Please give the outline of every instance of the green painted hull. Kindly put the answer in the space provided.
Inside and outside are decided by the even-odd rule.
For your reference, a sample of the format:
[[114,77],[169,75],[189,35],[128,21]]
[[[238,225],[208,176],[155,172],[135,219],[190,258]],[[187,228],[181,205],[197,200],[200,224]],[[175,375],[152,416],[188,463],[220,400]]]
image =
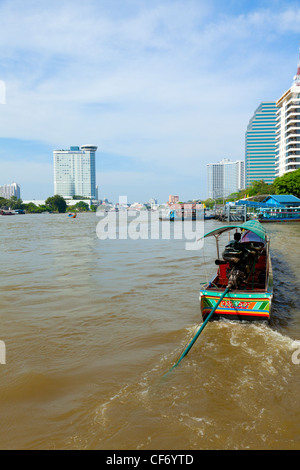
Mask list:
[[[250,321],[269,321],[271,314],[273,296],[273,278],[270,258],[268,265],[269,269],[266,289],[257,291],[253,290],[235,290],[228,292],[216,310],[211,320],[216,320],[222,318],[233,320]],[[204,320],[214,307],[225,289],[210,288],[208,284],[207,286],[200,290],[200,303],[201,313]]]

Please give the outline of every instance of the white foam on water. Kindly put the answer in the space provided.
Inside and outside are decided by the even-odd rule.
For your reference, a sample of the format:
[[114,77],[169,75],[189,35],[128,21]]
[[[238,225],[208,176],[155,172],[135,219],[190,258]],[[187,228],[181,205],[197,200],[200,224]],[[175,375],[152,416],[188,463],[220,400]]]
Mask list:
[[232,333],[231,341],[230,341],[233,346],[239,346],[240,344],[245,342],[249,335],[247,333],[254,334],[262,338],[266,341],[272,341],[272,344],[275,345],[280,346],[288,350],[291,350],[300,347],[300,340],[295,340],[284,334],[276,330],[272,329],[269,325],[264,323],[246,322],[237,322],[225,320],[223,321],[215,322],[217,328],[221,330],[226,329],[231,329]]
[[97,421],[101,421],[104,426],[107,420],[106,415],[111,405],[112,406],[113,405],[115,401],[119,399],[120,400],[126,396],[126,392],[128,388],[128,386],[126,386],[121,388],[119,392],[112,396],[106,401],[102,404],[98,405],[95,411],[95,418],[93,418]]

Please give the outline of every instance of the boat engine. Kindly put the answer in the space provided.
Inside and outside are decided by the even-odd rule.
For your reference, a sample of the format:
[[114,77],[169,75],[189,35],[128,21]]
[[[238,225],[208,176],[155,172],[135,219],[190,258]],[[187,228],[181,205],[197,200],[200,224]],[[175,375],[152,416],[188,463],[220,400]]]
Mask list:
[[228,284],[229,289],[238,289],[243,282],[246,281],[249,276],[254,265],[257,261],[261,251],[262,251],[262,246],[258,243],[251,242],[247,243],[241,243],[237,241],[233,241],[226,245],[225,249],[222,256],[225,261],[229,263]]

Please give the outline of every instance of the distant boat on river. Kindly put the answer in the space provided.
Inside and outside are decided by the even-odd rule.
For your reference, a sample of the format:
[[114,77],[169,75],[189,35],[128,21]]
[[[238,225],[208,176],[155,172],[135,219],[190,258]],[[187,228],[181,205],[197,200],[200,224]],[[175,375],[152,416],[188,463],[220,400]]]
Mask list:
[[187,221],[200,220],[204,220],[204,209],[202,204],[190,203],[177,203],[172,205],[165,210],[160,212],[159,219],[169,221]]
[[275,208],[262,208],[258,216],[258,221],[262,223],[293,222],[300,222],[300,207],[279,208],[277,207]]
[[15,215],[15,213],[11,211],[7,210],[0,210],[0,215],[7,216],[11,215]]

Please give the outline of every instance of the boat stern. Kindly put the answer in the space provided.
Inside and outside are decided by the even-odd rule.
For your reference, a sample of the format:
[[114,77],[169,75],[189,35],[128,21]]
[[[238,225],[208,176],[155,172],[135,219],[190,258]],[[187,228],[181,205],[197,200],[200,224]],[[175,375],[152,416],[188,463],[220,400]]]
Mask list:
[[[271,307],[273,296],[272,292],[255,293],[251,292],[247,293],[236,290],[228,292],[217,308],[211,320],[215,320],[223,318],[231,320],[250,321],[267,321],[270,319]],[[199,297],[202,319],[204,320],[216,305],[222,294],[222,292],[208,289],[201,289]]]

